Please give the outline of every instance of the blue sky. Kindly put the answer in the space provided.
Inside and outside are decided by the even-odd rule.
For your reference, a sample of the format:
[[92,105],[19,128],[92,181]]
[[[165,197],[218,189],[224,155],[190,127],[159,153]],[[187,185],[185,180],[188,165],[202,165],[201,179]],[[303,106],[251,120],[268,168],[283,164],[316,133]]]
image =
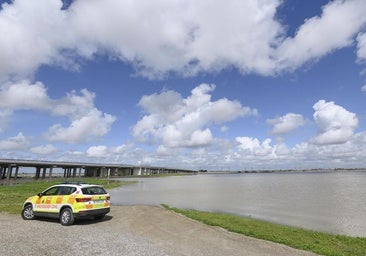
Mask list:
[[217,170],[282,169],[366,167],[366,108],[366,4],[364,0],[306,1],[273,0],[227,1],[159,1],[83,0],[69,1],[29,0],[0,1],[0,158],[10,158],[88,162],[102,162]]

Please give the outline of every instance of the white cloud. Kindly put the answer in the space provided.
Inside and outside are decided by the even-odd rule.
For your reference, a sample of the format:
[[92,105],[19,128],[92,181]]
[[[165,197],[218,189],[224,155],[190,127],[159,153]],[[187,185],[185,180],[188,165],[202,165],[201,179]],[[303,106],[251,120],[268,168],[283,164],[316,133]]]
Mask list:
[[107,155],[108,157],[108,151],[106,146],[105,145],[101,145],[99,146],[93,146],[88,149],[87,152],[88,157],[105,158]]
[[32,74],[41,64],[52,64],[64,58],[60,53],[64,47],[68,47],[70,43],[67,39],[69,31],[65,17],[65,13],[60,10],[63,2],[59,1],[36,0],[31,2],[22,0],[17,0],[9,4],[3,4],[0,14],[0,33],[4,35],[0,41],[0,47],[2,50],[0,53],[0,78],[10,74],[21,75]]
[[361,87],[361,91],[364,92],[366,92],[366,85],[365,85]]
[[[164,0],[154,1],[134,1],[108,0],[102,2],[95,0],[75,0],[67,10],[61,10],[62,1],[35,0],[30,3],[28,0],[17,0],[10,4],[3,4],[0,14],[0,34],[5,35],[0,42],[1,51],[0,56],[0,80],[5,79],[11,75],[23,76],[30,75],[42,65],[58,65],[73,69],[77,68],[79,57],[89,59],[98,54],[105,54],[113,58],[132,64],[140,74],[153,78],[161,77],[171,72],[185,76],[194,75],[200,72],[219,72],[224,69],[234,67],[244,74],[253,73],[272,75],[276,72],[297,68],[309,61],[318,59],[335,50],[352,45],[355,36],[366,22],[364,0],[332,1],[323,7],[322,16],[309,18],[298,30],[295,38],[285,38],[284,27],[276,18],[276,11],[281,4],[281,0],[215,1],[211,2],[187,0],[169,1]],[[364,57],[364,36],[359,36],[359,59]]]
[[362,61],[366,61],[366,33],[360,33],[357,37],[357,54],[359,61],[364,62]]
[[18,135],[9,138],[5,140],[0,141],[0,149],[3,150],[22,150],[26,149],[29,145],[30,143],[28,139],[20,132]]
[[232,101],[224,98],[216,101],[211,101],[211,93],[215,87],[214,85],[203,84],[193,89],[190,96],[184,99],[181,95],[173,91],[162,92],[161,94],[154,94],[142,97],[139,104],[147,114],[133,127],[133,135],[141,141],[153,143],[161,143],[167,147],[192,147],[209,145],[213,139],[209,126],[223,123],[234,120],[240,117],[257,114],[257,111],[243,106],[237,101]]
[[95,94],[91,92],[86,89],[82,89],[79,96],[76,91],[74,91],[67,93],[66,97],[53,101],[52,104],[51,110],[54,115],[65,116],[69,115],[76,118],[88,114],[90,110],[94,108],[94,104]]
[[60,99],[52,99],[48,96],[46,87],[41,82],[37,82],[33,84],[28,81],[21,81],[16,83],[7,83],[0,87],[0,113],[4,118],[0,123],[0,131],[8,126],[8,120],[14,111],[21,110],[42,111],[51,115],[68,117],[70,121],[70,125],[66,128],[60,124],[56,124],[49,128],[48,133],[44,136],[51,141],[58,141],[70,143],[75,143],[89,140],[89,139],[103,136],[109,132],[111,126],[116,119],[114,116],[100,111],[94,105],[95,94],[86,89],[82,89],[79,96],[74,90],[65,97]]
[[33,147],[30,150],[32,153],[40,155],[48,155],[56,153],[59,150],[56,147],[50,144],[46,144],[48,145],[44,145]]
[[[275,12],[281,1],[276,0],[220,2],[190,1],[167,1],[163,0],[152,3],[148,1],[131,2],[110,0],[105,2],[93,1],[76,1],[71,7],[72,14],[70,18],[72,24],[84,43],[76,47],[79,51],[91,54],[100,48],[107,49],[120,59],[126,60],[134,64],[138,71],[146,76],[155,77],[170,71],[174,71],[186,75],[191,75],[201,71],[219,71],[224,68],[234,65],[244,72],[255,71],[264,73],[271,69],[271,64],[268,60],[268,54],[271,50],[271,45],[282,30],[280,24],[274,20]],[[253,50],[254,46],[259,50]]]
[[299,114],[289,113],[281,117],[270,119],[267,120],[267,123],[273,125],[273,128],[271,132],[274,134],[284,134],[288,133],[293,130],[304,125],[304,120],[303,116]]
[[104,114],[100,111],[94,108],[95,109],[91,109],[88,113],[77,119],[73,119],[69,127],[64,127],[58,124],[54,125],[50,127],[48,133],[46,134],[46,138],[51,141],[60,141],[70,143],[76,143],[91,139],[92,138],[99,137],[103,136],[109,132],[111,126],[115,120],[113,116],[108,114]]
[[280,64],[278,67],[282,70],[288,68],[295,69],[309,61],[317,60],[327,54],[335,50],[352,45],[355,36],[366,23],[366,6],[363,0],[355,0],[347,1],[338,0],[330,2],[323,7],[323,11],[321,17],[314,17],[306,20],[304,24],[298,29],[294,38],[286,38],[278,49],[276,54]]
[[28,81],[20,81],[16,83],[8,83],[0,87],[0,108],[4,109],[13,110],[25,110],[27,109],[40,110],[49,108],[49,100],[46,89],[41,82],[37,82],[32,84]]
[[315,111],[313,116],[316,123],[317,124],[318,134],[312,141],[316,144],[339,144],[344,143],[351,139],[358,124],[358,119],[356,115],[348,111],[341,106],[337,105],[333,102],[327,102],[324,100],[319,100],[313,107]]
[[237,143],[239,143],[237,147],[241,150],[245,152],[249,152],[251,156],[266,155],[271,155],[273,151],[273,147],[269,144],[273,141],[269,138],[265,139],[261,144],[260,142],[257,138],[247,137],[236,137],[235,139]]
[[126,163],[126,158],[130,164],[148,164],[156,166],[171,166],[177,168],[184,168],[216,170],[247,170],[270,169],[305,169],[314,168],[357,167],[363,166],[366,155],[366,149],[364,146],[366,142],[366,132],[355,133],[347,142],[340,144],[316,144],[308,142],[302,142],[290,148],[285,143],[281,142],[274,143],[271,139],[268,138],[261,141],[257,138],[251,137],[239,137],[235,138],[235,146],[232,141],[224,140],[217,140],[216,143],[208,147],[194,148],[190,150],[175,148],[169,148],[161,145],[154,151],[141,148],[136,145],[122,145],[117,147],[97,146],[90,147],[87,152],[89,158],[101,158],[107,162],[121,162]]

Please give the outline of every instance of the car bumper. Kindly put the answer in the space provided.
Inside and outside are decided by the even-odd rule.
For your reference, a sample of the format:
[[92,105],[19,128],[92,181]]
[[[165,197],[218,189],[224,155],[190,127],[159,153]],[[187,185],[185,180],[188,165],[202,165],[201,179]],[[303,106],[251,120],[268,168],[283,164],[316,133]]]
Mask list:
[[84,211],[81,211],[77,213],[74,213],[74,217],[77,218],[92,217],[104,215],[110,212],[110,208],[103,208],[99,209],[96,209]]

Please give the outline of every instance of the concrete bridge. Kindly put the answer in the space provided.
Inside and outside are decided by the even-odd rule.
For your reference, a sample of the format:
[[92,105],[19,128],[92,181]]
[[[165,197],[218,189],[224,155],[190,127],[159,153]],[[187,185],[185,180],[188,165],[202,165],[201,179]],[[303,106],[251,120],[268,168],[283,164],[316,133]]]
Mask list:
[[19,168],[23,167],[34,168],[35,178],[38,179],[51,178],[55,169],[61,169],[64,178],[77,177],[105,177],[128,176],[136,175],[138,176],[173,173],[196,173],[197,171],[181,169],[161,167],[143,166],[139,166],[119,164],[91,163],[66,162],[50,161],[23,160],[15,159],[0,159],[0,179],[5,179],[9,180],[12,178],[17,179],[19,176]]

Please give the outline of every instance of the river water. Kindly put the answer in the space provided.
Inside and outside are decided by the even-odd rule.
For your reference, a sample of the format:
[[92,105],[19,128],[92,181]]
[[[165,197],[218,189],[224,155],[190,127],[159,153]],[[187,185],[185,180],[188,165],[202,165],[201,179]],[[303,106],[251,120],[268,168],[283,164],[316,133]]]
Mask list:
[[176,176],[160,178],[136,178],[138,183],[111,190],[112,204],[119,205],[139,204],[150,205],[168,204],[173,207],[230,213],[308,229],[352,236],[366,237],[366,172],[360,171],[342,171],[340,172],[301,172],[279,173],[222,174],[206,174],[190,176]]

